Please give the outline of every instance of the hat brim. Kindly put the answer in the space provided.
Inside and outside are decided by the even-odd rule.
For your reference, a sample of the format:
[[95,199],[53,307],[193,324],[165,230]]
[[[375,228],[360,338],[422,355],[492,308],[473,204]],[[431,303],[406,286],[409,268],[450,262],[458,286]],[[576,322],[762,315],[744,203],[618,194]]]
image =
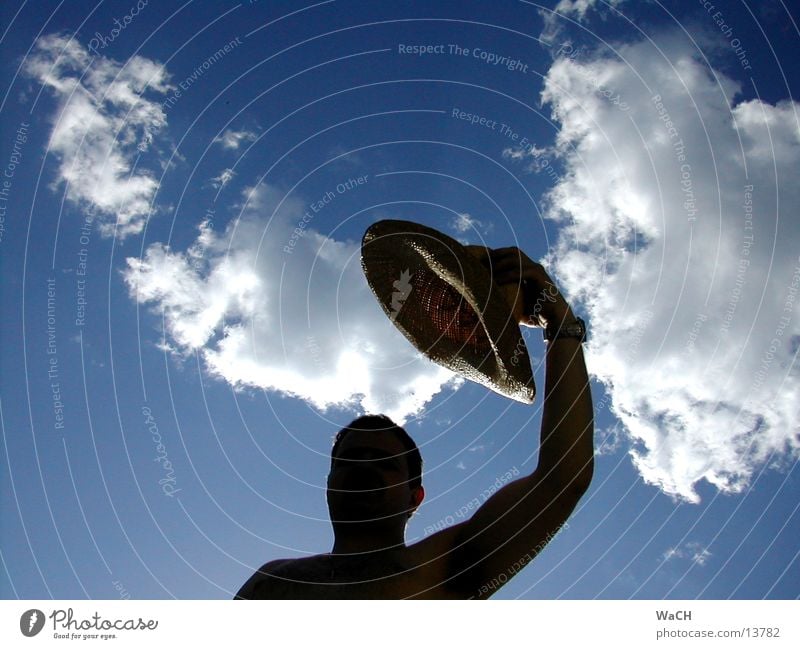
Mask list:
[[490,270],[465,246],[437,230],[410,221],[382,220],[369,227],[362,240],[362,266],[369,285],[387,316],[419,351],[435,362],[502,395],[524,403],[533,403],[535,396],[535,387],[529,355],[517,320],[502,288],[493,280]]

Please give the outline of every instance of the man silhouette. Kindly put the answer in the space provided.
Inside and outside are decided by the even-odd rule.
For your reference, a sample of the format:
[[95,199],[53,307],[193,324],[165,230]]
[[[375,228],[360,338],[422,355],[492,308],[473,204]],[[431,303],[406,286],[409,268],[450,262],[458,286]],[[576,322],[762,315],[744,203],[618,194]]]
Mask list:
[[339,432],[333,448],[327,495],[335,540],[331,552],[304,558],[271,561],[260,568],[240,589],[235,599],[298,599],[487,598],[523,568],[561,528],[590,484],[593,471],[593,412],[582,348],[583,327],[542,266],[532,261],[516,247],[491,251],[491,265],[495,282],[526,285],[526,317],[522,324],[547,328],[545,391],[537,468],[531,474],[503,486],[479,508],[470,519],[433,534],[408,547],[404,542],[407,521],[425,497],[421,479],[422,462],[416,445],[403,429],[384,416],[361,417]]

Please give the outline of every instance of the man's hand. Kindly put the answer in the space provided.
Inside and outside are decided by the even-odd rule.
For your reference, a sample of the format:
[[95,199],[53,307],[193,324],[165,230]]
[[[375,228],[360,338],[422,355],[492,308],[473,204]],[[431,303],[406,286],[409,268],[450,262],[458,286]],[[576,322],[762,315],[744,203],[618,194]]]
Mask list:
[[542,265],[530,259],[523,251],[516,247],[492,249],[489,254],[491,272],[498,285],[515,285],[520,287],[524,297],[524,319],[519,323],[524,325],[543,328],[549,325],[574,320],[574,315],[565,299]]

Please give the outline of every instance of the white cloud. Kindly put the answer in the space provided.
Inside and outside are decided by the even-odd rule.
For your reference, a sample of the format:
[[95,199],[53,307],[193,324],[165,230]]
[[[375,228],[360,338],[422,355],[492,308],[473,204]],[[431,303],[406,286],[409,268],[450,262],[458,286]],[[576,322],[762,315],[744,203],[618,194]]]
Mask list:
[[467,213],[459,213],[454,216],[451,225],[458,233],[464,233],[473,229],[480,224],[480,222]]
[[217,143],[221,145],[223,149],[227,149],[234,150],[238,149],[243,142],[251,142],[257,140],[257,135],[253,132],[245,130],[237,131],[230,129],[224,131],[222,135],[214,139],[214,143]]
[[545,147],[538,147],[534,144],[527,147],[514,146],[505,148],[502,152],[503,157],[517,163],[528,158],[532,158],[526,171],[539,172],[543,170],[543,161],[547,159],[547,155],[550,150]]
[[538,13],[542,16],[544,23],[544,28],[539,37],[543,42],[550,42],[564,29],[565,17],[579,22],[586,22],[587,14],[591,11],[598,12],[602,17],[610,7],[616,8],[626,0],[590,0],[560,0],[552,10],[540,9]]
[[487,224],[474,217],[468,213],[457,213],[452,219],[450,224],[453,229],[460,234],[462,234],[473,231],[478,231],[484,234],[491,230],[491,224]]
[[[588,11],[597,7],[598,3],[597,0],[560,0],[553,10],[565,16],[573,16],[579,20],[584,20]],[[611,6],[620,4],[623,0],[610,0]]]
[[[660,44],[667,60],[649,43],[620,46],[622,59],[557,60],[547,74],[543,96],[560,126],[555,147],[563,166],[548,197],[547,216],[561,222],[560,239],[549,260],[563,287],[590,316],[592,337],[588,357],[591,372],[607,386],[612,407],[633,442],[632,459],[645,480],[672,495],[697,502],[696,482],[704,479],[727,493],[744,489],[756,468],[799,456],[800,381],[794,358],[800,341],[798,231],[800,136],[796,103],[732,102],[739,89],[733,81],[702,66],[676,37],[665,37]],[[626,101],[626,110],[608,99],[616,95]]]
[[622,440],[619,428],[619,423],[604,429],[595,430],[595,452],[599,455],[609,455],[617,452],[622,445]]
[[166,71],[160,64],[136,55],[123,64],[102,56],[92,57],[80,43],[60,35],[48,35],[38,39],[32,53],[24,63],[23,71],[52,90],[59,101],[59,110],[54,115],[49,147],[59,160],[57,183],[65,183],[67,199],[96,217],[104,234],[111,235],[117,224],[117,235],[121,237],[141,231],[149,213],[152,199],[158,187],[156,179],[139,164],[134,167],[139,155],[148,149],[155,134],[167,124],[161,104],[144,98],[145,92],[164,93],[169,89]]
[[[361,270],[358,243],[332,240],[307,227],[303,236],[291,237],[304,212],[304,205],[295,199],[284,200],[277,191],[262,187],[251,193],[243,217],[223,234],[213,233],[205,223],[194,245],[183,254],[161,244],[150,245],[143,259],[129,258],[125,278],[134,299],[163,310],[170,345],[185,353],[199,350],[210,373],[239,387],[252,386],[298,397],[319,408],[343,407],[370,412],[382,412],[401,421],[419,410],[453,378],[453,374],[419,356],[387,318],[372,295]],[[269,217],[283,200],[273,220]]]
[[232,169],[226,168],[221,172],[219,176],[210,179],[211,185],[216,189],[221,189],[230,182],[236,174]]
[[671,559],[686,559],[690,560],[697,565],[702,566],[713,556],[709,550],[697,542],[686,542],[683,547],[678,546],[667,549],[663,555],[663,560],[667,561]]
[[[465,212],[458,212],[450,221],[450,227],[459,234],[464,234],[468,232],[479,232],[483,237],[492,231],[492,224],[484,222]],[[474,244],[475,241],[470,240],[465,242],[461,241],[466,245]]]

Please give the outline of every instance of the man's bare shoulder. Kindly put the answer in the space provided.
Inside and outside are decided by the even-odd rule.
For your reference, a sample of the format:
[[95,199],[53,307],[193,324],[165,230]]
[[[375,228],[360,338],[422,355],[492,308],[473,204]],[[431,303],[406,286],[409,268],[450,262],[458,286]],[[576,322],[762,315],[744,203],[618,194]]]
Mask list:
[[353,557],[324,554],[301,558],[274,560],[263,565],[237,593],[236,599],[305,599],[348,598],[371,599],[406,598],[460,598],[464,596],[452,572],[453,541],[459,530],[451,528],[437,533],[387,556]]
[[296,579],[302,575],[313,574],[315,565],[319,567],[321,555],[316,555],[311,557],[295,558],[271,560],[260,567],[253,575],[241,588],[236,595],[234,599],[258,599],[267,590],[272,589],[281,582]]

